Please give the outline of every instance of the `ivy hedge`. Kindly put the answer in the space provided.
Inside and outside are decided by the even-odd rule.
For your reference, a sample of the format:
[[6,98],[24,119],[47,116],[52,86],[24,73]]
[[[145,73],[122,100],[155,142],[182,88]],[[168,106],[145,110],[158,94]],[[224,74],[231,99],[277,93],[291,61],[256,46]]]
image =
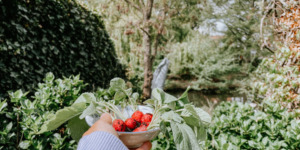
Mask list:
[[123,67],[118,61],[116,57],[114,46],[105,28],[100,16],[92,13],[84,8],[73,0],[0,0],[0,92],[0,96],[10,90],[22,89],[26,91],[31,90],[36,87],[37,83],[42,82],[44,75],[48,72],[52,72],[57,77],[69,76],[75,74],[80,74],[81,78],[89,84],[87,90],[97,86],[106,87],[111,79],[116,76],[124,78],[125,74]]

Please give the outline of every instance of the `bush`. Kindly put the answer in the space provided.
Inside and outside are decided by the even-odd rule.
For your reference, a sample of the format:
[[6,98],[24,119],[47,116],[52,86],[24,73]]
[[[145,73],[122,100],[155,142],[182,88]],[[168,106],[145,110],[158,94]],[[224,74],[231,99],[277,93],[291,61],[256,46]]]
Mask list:
[[0,95],[10,90],[22,89],[27,91],[33,89],[38,83],[42,81],[44,74],[51,72],[58,77],[69,76],[73,74],[80,74],[82,79],[89,84],[88,90],[96,86],[106,87],[111,79],[117,76],[124,77],[124,72],[121,65],[118,63],[112,41],[109,38],[100,16],[94,14],[80,6],[73,0],[8,0],[0,0],[0,73]]
[[248,104],[236,103],[238,102],[230,103],[223,103],[215,109],[214,115],[213,124],[208,131],[208,139],[206,142],[206,148],[209,149],[296,149],[300,147],[300,120],[295,119],[300,116],[298,113],[292,112],[287,111],[287,109],[282,109],[278,103],[274,103],[269,101],[266,101],[262,104],[261,109],[256,109],[252,107]]
[[9,106],[6,101],[0,101],[0,118],[1,122],[0,133],[0,149],[71,149],[76,149],[76,143],[71,137],[68,129],[67,129],[65,124],[59,127],[58,129],[51,132],[47,132],[42,134],[35,134],[40,130],[42,125],[46,121],[58,110],[70,105],[78,98],[81,93],[81,91],[85,86],[82,80],[79,80],[79,76],[72,76],[68,78],[54,80],[54,74],[49,73],[44,80],[44,83],[39,83],[37,89],[32,98],[28,98],[27,93],[24,93],[20,90],[10,93]]
[[181,79],[185,78],[189,80],[194,80],[192,88],[198,90],[204,89],[208,89],[211,87],[216,87],[222,89],[227,89],[232,86],[232,81],[225,78],[229,75],[236,74],[241,74],[245,70],[242,65],[237,64],[235,58],[236,53],[229,51],[224,51],[218,47],[218,42],[200,34],[195,34],[192,36],[190,36],[190,40],[184,42],[171,45],[169,49],[173,49],[172,53],[169,53],[167,57],[170,61],[170,71],[173,76],[179,75]]

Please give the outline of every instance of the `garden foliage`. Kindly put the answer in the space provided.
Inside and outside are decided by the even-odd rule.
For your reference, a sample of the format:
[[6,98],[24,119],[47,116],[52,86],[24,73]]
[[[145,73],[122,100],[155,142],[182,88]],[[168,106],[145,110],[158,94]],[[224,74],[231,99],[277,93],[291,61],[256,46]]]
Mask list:
[[[143,103],[154,109],[152,120],[148,127],[149,130],[159,127],[163,135],[168,138],[164,140],[174,140],[177,149],[183,149],[196,150],[200,149],[200,143],[206,139],[206,127],[210,124],[211,118],[208,113],[190,103],[187,96],[188,89],[183,93],[181,97],[177,98],[171,95],[170,95],[159,89],[154,89],[152,92],[153,99],[149,99]],[[70,106],[57,111],[49,120],[44,123],[39,132],[41,134],[55,129],[67,121],[71,132],[72,137],[76,140],[79,140],[84,132],[89,128],[84,127],[85,122],[84,117],[95,113],[106,113],[113,112],[112,117],[113,119],[118,118],[125,120],[126,118],[119,108],[116,106],[121,106],[123,109],[127,106],[132,107],[132,110],[137,110],[139,95],[137,93],[133,93],[131,88],[126,88],[125,81],[119,78],[114,78],[110,83],[110,88],[97,94],[89,93],[84,93]]]
[[71,105],[79,96],[86,85],[79,78],[79,76],[72,76],[68,78],[60,79],[55,79],[53,73],[48,73],[44,79],[44,83],[39,83],[33,97],[26,96],[28,95],[20,90],[9,93],[10,97],[8,101],[0,101],[0,118],[1,122],[0,133],[0,149],[71,149],[76,149],[76,143],[71,137],[69,131],[66,127],[66,124],[61,125],[55,130],[51,132],[46,132],[42,134],[37,134],[44,122],[51,118],[52,114],[63,107]]
[[208,139],[206,142],[205,149],[220,149],[218,150],[227,149],[259,149],[263,150],[286,149],[296,149],[300,147],[300,120],[295,119],[300,115],[294,112],[290,112],[286,109],[281,107],[278,103],[275,103],[270,101],[266,101],[257,109],[252,107],[248,104],[244,104],[236,102],[229,103],[225,102],[220,105],[215,109],[213,121],[213,125],[209,128],[208,133]]
[[58,77],[69,76],[75,74],[80,74],[82,79],[89,84],[88,89],[98,86],[104,87],[108,85],[110,79],[116,76],[124,77],[125,74],[120,64],[118,63],[112,41],[110,40],[100,16],[92,13],[79,5],[73,0],[0,0],[0,80],[0,94],[6,93],[9,90],[15,90],[19,89],[28,90],[32,90],[38,83],[42,81],[43,77],[47,72],[51,72]]
[[218,47],[218,43],[221,41],[217,41],[208,38],[196,32],[193,36],[188,36],[189,40],[183,42],[170,45],[167,47],[173,50],[173,51],[167,55],[167,56],[170,61],[170,72],[171,76],[180,77],[179,79],[195,80],[193,84],[192,88],[197,90],[213,88],[227,89],[235,84],[232,80],[227,80],[226,76],[234,74],[238,74],[242,72],[242,66],[237,63],[234,54],[231,53],[231,51],[226,51]]

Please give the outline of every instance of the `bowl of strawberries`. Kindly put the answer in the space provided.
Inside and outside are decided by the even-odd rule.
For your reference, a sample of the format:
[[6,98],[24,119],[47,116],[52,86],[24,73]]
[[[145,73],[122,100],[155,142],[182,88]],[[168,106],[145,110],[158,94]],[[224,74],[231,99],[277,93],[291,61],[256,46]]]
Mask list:
[[[122,115],[122,116],[117,115],[112,113],[113,123],[112,125],[117,132],[121,141],[129,148],[135,148],[140,147],[143,143],[147,141],[151,141],[154,138],[159,134],[160,130],[157,126],[157,128],[152,128],[148,130],[149,125],[150,125],[153,118],[153,109],[147,106],[138,105],[140,106],[137,106],[137,110],[133,110],[133,108],[129,106],[128,106],[124,108],[118,107]],[[91,126],[92,124],[98,120],[100,115],[94,115],[86,116],[85,119],[88,125]]]

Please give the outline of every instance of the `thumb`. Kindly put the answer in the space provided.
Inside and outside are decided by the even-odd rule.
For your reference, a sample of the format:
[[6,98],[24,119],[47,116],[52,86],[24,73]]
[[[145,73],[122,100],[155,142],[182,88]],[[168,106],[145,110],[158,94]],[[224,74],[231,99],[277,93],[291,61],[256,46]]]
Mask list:
[[109,124],[112,124],[112,119],[110,114],[106,113],[105,113],[101,115],[100,120]]

